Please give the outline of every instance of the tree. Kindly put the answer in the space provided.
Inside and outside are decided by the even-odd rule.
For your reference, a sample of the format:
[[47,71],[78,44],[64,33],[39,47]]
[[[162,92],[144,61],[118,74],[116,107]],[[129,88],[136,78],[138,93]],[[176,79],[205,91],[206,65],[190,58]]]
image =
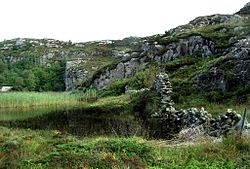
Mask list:
[[0,87],[4,84],[5,80],[5,77],[2,75],[0,75]]
[[15,80],[14,88],[17,90],[22,90],[24,85],[24,81],[22,77],[17,77]]
[[7,71],[7,66],[0,58],[0,74],[4,72],[6,69]]
[[30,70],[25,70],[23,73],[24,82],[24,86],[27,90],[32,91],[36,88],[36,78],[32,71]]

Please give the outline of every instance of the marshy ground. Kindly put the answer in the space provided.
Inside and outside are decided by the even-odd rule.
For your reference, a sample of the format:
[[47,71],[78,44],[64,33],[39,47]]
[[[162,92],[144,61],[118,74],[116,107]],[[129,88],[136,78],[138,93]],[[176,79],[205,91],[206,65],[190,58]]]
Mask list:
[[[66,130],[60,130],[47,128],[41,129],[22,127],[8,127],[0,126],[0,168],[97,168],[193,168],[232,168],[250,168],[250,140],[244,137],[230,136],[221,138],[220,141],[215,142],[211,137],[202,137],[192,141],[170,140],[155,140],[151,138],[134,136],[137,135],[120,136],[114,132],[107,135],[94,135],[89,134],[84,136],[72,134]],[[39,118],[41,122],[43,118],[55,105],[54,111],[59,107],[63,108],[63,105],[81,107],[86,110],[96,111],[102,109],[110,113],[127,110],[131,101],[131,96],[125,95],[100,98],[95,101],[81,98],[86,97],[79,94],[61,93],[5,93],[1,99],[9,102],[13,105],[23,106],[23,108],[18,107],[8,113],[4,113],[10,108],[1,108],[1,122],[9,121],[13,124],[17,121],[32,118],[38,119],[38,121],[33,121],[32,125],[36,124],[40,127]],[[208,105],[207,109],[216,110],[226,109],[224,105]],[[35,114],[28,111],[21,111],[28,107],[33,108],[33,112],[40,107],[41,113]],[[48,96],[54,105],[50,107],[46,103]],[[129,116],[122,115],[118,118],[132,119],[130,123],[134,120]],[[29,101],[30,96],[37,97],[36,101]],[[53,103],[53,99],[58,100],[58,97],[62,99]],[[234,108],[241,109],[242,105]],[[176,105],[180,107],[186,105]],[[16,115],[20,112],[21,116]],[[56,122],[60,119],[54,119]]]

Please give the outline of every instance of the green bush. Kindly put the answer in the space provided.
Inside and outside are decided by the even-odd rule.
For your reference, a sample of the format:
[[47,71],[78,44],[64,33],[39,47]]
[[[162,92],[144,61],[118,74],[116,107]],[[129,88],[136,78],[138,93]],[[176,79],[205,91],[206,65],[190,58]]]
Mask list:
[[223,93],[215,91],[211,92],[207,94],[206,95],[207,100],[211,103],[221,103],[224,99]]

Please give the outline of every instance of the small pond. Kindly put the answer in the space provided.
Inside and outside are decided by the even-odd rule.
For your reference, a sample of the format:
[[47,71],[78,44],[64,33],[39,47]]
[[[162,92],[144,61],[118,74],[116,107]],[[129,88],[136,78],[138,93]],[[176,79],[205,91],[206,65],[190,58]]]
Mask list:
[[17,109],[0,109],[0,125],[10,127],[29,128],[33,129],[54,130],[58,130],[63,132],[81,136],[113,135],[116,136],[142,136],[147,137],[149,132],[145,124],[142,119],[135,115],[131,113],[127,113],[123,111],[116,112],[112,111],[88,110],[77,107],[63,108],[65,107],[52,107],[48,108],[40,107],[35,108]]

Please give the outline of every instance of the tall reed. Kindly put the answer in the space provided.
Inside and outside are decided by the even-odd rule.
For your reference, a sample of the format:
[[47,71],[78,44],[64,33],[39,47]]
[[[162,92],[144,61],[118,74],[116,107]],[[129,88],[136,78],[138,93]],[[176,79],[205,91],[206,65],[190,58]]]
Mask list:
[[0,108],[8,108],[27,107],[43,106],[60,105],[71,105],[78,104],[79,100],[79,94],[73,94],[66,92],[41,92],[43,93],[35,92],[12,92],[8,93],[0,93]]

